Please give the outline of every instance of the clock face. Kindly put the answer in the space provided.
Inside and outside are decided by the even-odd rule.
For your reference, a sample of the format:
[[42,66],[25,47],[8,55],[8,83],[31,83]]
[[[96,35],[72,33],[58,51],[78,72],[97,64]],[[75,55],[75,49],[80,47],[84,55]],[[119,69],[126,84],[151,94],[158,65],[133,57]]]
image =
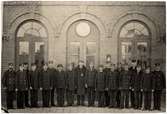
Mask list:
[[79,36],[84,37],[88,35],[89,35],[90,31],[90,27],[88,23],[84,22],[80,22],[76,27],[76,31]]

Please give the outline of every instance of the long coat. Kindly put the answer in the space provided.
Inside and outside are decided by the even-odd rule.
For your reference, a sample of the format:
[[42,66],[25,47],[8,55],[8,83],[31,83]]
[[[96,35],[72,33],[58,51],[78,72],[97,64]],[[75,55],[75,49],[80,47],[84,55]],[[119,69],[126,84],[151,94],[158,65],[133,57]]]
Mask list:
[[32,71],[32,69],[29,73],[30,77],[30,87],[32,87],[32,89],[37,90],[39,87],[39,71],[38,70]]
[[152,85],[153,89],[157,90],[161,90],[165,88],[166,82],[165,83],[166,80],[164,75],[162,71],[154,71],[153,74],[152,81]]
[[103,72],[98,72],[96,78],[96,90],[99,91],[105,91],[105,84],[106,86],[105,81],[105,73]]
[[7,90],[10,91],[14,91],[15,89],[16,84],[15,86],[16,78],[16,74],[14,70],[8,70],[6,71],[5,72],[2,79],[2,83],[4,87],[7,87]]
[[95,88],[95,83],[97,71],[93,68],[92,70],[90,69],[89,68],[86,72],[86,83],[88,87],[92,87]]
[[85,94],[85,90],[86,78],[86,69],[84,66],[82,69],[78,67],[75,69],[76,78],[76,82],[77,92],[78,95],[84,95]]
[[128,71],[122,71],[120,75],[119,82],[119,89],[122,90],[128,90],[130,86],[130,72]]
[[60,88],[65,89],[66,87],[66,73],[63,71],[59,72],[61,71],[57,71],[56,76],[57,82],[56,80],[57,84],[56,82],[56,88]]
[[106,81],[107,87],[109,90],[116,90],[118,88],[117,81],[118,75],[117,77],[117,72],[115,71],[112,72],[111,70],[108,77],[108,80]]
[[[105,82],[108,82],[111,69],[109,68],[105,68],[103,71],[105,75]],[[106,89],[107,88],[107,84],[105,84]]]
[[74,70],[70,71],[68,70],[66,74],[67,75],[66,79],[67,77],[66,85],[68,90],[70,90],[74,91],[76,87],[75,81],[76,83],[75,71]]
[[56,88],[57,79],[56,76],[57,72],[56,69],[52,68],[48,68],[48,70],[51,80],[51,84],[53,88]]
[[46,71],[42,70],[41,70],[39,78],[40,82],[40,88],[41,86],[43,90],[48,90],[52,88],[52,85],[51,78],[48,68]]
[[141,81],[141,89],[143,89],[143,91],[151,91],[152,89],[152,73],[143,73],[143,75]]
[[16,73],[16,88],[20,91],[24,91],[28,90],[29,85],[28,82],[29,84],[29,79],[28,79],[26,70],[20,71],[19,69]]

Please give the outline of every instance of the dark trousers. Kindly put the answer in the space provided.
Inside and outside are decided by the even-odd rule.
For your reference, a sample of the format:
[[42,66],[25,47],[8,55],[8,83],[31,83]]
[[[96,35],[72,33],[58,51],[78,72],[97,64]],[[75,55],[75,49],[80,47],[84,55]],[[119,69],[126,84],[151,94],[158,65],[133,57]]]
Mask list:
[[6,98],[7,104],[7,109],[12,109],[13,107],[13,103],[15,96],[15,91],[8,91],[6,92],[7,96]]
[[160,110],[161,106],[161,100],[162,90],[155,90],[153,94],[154,96],[154,109]]
[[42,97],[43,103],[43,107],[49,107],[50,99],[50,90],[42,90]]
[[71,106],[74,104],[74,90],[67,90],[67,103],[70,107]]
[[109,90],[109,92],[110,102],[109,107],[116,107],[117,104],[116,103],[117,90]]
[[55,105],[54,100],[54,95],[55,89],[54,87],[51,91],[51,105],[54,106]]
[[108,91],[105,91],[105,106],[109,106],[110,100],[109,94]]
[[151,108],[151,91],[144,91],[144,109],[146,110],[150,110]]
[[63,107],[64,105],[64,99],[65,89],[63,88],[57,88],[57,102],[58,106]]
[[131,103],[131,107],[133,107],[134,109],[135,105],[135,98],[134,91],[130,90],[130,97],[131,101],[130,99]]
[[98,107],[104,107],[105,97],[104,99],[105,95],[105,92],[103,91],[98,91]]
[[81,105],[79,104],[84,105],[84,95],[77,95],[77,105]]
[[25,96],[25,106],[28,107],[29,107],[29,91],[26,91],[24,92]]
[[93,87],[88,87],[88,106],[93,106],[94,105],[95,97],[95,88]]
[[121,101],[120,108],[125,108],[123,107],[128,108],[129,108],[129,90],[121,90]]
[[25,104],[25,92],[27,91],[18,91],[17,94],[17,107],[20,108],[24,108]]
[[33,89],[33,90],[30,91],[31,97],[31,106],[33,107],[37,107],[38,105],[38,90]]
[[141,98],[142,95],[140,91],[134,91],[134,108],[136,109],[141,108],[142,104],[142,101],[141,103],[142,100],[142,96]]
[[117,91],[116,100],[117,106],[119,109],[120,106],[121,94],[120,90]]

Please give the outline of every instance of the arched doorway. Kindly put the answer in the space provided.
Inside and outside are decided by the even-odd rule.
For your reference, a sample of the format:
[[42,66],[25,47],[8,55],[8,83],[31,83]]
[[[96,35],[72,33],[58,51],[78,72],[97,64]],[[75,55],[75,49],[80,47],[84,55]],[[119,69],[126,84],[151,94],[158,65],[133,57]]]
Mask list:
[[139,21],[133,20],[131,21],[129,21],[122,26],[119,35],[119,61],[122,63],[129,63],[133,60],[137,60],[137,63],[142,65],[143,66],[150,65],[151,60],[150,62],[151,44],[151,37],[150,32],[148,28],[145,23]]
[[41,66],[47,58],[47,47],[48,35],[47,31],[45,27],[41,22],[34,20],[27,20],[20,24],[16,31],[16,67],[18,67],[18,65],[26,62],[27,63],[30,65],[31,63],[35,63],[39,66]]
[[67,64],[71,63],[75,63],[73,64],[77,65],[79,60],[83,60],[86,66],[91,62],[93,62],[95,66],[98,66],[99,62],[99,55],[98,57],[99,51],[99,40],[100,34],[99,30],[95,24],[90,21],[82,19],[83,20],[78,20],[72,23],[69,27],[67,33]]

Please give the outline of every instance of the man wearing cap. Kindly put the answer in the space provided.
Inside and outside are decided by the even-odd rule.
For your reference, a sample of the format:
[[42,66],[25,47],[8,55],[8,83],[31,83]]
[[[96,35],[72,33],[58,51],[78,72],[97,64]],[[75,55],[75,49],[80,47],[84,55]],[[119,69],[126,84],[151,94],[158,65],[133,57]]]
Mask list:
[[39,77],[40,83],[40,90],[42,90],[42,97],[43,103],[43,107],[49,107],[50,99],[51,94],[50,93],[52,88],[51,77],[48,70],[48,66],[47,63],[45,63]]
[[79,104],[84,105],[84,97],[85,93],[86,79],[86,69],[84,65],[84,62],[83,61],[79,61],[79,64],[76,69],[76,79],[77,93],[77,105],[81,105]]
[[38,105],[38,96],[39,82],[39,72],[36,67],[36,64],[32,64],[31,67],[31,69],[29,73],[30,77],[30,88],[31,102],[31,107],[37,107]]
[[66,75],[64,71],[63,70],[63,65],[62,64],[58,64],[57,67],[57,72],[56,76],[57,82],[56,80],[57,84],[56,82],[57,94],[57,102],[58,106],[63,107],[64,105],[64,101],[65,99],[64,98],[66,86]]
[[54,96],[56,84],[56,70],[53,65],[53,61],[49,61],[48,67],[48,71],[50,75],[51,79],[52,86],[51,93],[51,106],[55,106],[54,100]]
[[8,70],[6,71],[5,72],[2,79],[2,83],[4,87],[4,88],[6,91],[6,95],[7,109],[12,109],[13,108],[13,104],[15,93],[15,86],[16,74],[14,70],[13,65],[14,64],[10,63],[8,65]]
[[160,64],[158,63],[156,64],[155,65],[155,70],[153,72],[153,80],[152,84],[153,88],[154,104],[154,109],[157,110],[162,110],[160,109],[161,107],[161,100],[162,90],[166,88],[165,87],[166,81],[165,83],[166,80],[164,74],[161,70],[160,68]]

